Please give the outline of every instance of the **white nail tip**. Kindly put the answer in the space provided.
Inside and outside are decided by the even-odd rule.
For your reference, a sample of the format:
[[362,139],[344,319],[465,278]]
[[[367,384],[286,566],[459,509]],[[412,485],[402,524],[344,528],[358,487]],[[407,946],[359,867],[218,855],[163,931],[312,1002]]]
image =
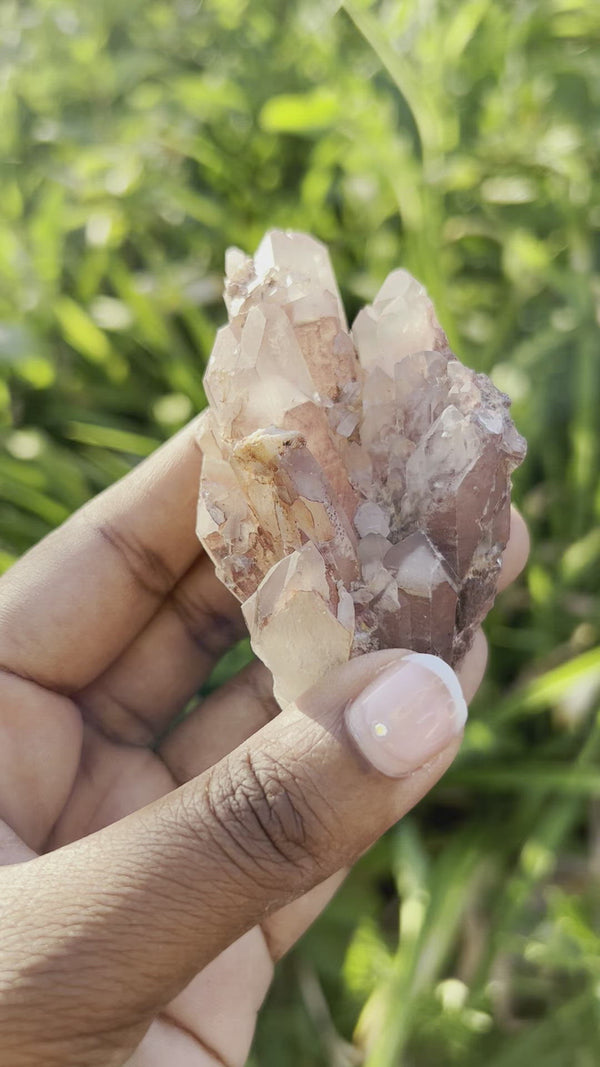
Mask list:
[[455,720],[458,728],[463,729],[468,717],[468,709],[458,677],[452,668],[442,659],[434,655],[421,653],[411,653],[405,657],[405,661],[414,662],[428,670],[439,678],[448,691],[452,701]]

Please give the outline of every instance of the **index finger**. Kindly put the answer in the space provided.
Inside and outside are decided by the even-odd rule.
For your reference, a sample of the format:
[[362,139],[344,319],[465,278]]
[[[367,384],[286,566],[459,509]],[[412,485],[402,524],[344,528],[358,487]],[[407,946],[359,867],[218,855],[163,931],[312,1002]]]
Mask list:
[[32,679],[48,688],[68,692],[80,689],[105,669],[151,618],[161,602],[202,551],[195,533],[195,517],[202,455],[196,440],[197,420],[193,421],[115,485],[93,499],[25,555],[6,573],[0,584],[0,668]]

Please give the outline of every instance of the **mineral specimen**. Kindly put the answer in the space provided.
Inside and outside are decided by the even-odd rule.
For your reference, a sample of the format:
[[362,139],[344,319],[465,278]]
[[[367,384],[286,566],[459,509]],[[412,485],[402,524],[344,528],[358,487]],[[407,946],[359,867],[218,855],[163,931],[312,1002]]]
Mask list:
[[396,646],[436,654],[454,665],[469,647],[475,629],[491,606],[510,521],[510,474],[523,458],[526,446],[508,415],[509,401],[486,377],[463,366],[452,353],[425,289],[403,269],[390,274],[372,303],[359,313],[350,333],[326,248],[309,235],[274,230],[266,234],[253,259],[234,248],[227,253],[225,298],[230,322],[219,331],[204,379],[209,406],[201,419],[199,435],[203,456],[197,532],[220,577],[241,601],[255,652],[273,672],[277,699],[284,707],[335,664],[366,651]]

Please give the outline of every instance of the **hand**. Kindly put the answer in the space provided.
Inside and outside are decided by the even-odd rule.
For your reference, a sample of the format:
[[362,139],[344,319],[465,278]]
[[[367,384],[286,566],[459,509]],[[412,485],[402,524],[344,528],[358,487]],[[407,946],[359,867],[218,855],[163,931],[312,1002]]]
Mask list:
[[[451,670],[431,674],[424,659],[393,650],[366,655],[341,667],[279,716],[267,671],[256,662],[199,705],[161,740],[167,728],[206,678],[216,660],[244,633],[239,606],[218,581],[194,534],[194,519],[200,464],[193,423],[110,490],[93,500],[16,564],[0,583],[0,818],[0,1062],[16,1067],[114,1067],[207,1067],[214,1064],[243,1065],[252,1038],[255,1016],[272,978],[273,962],[287,950],[321,910],[343,877],[343,870],[432,787],[458,750],[464,715]],[[516,517],[501,579],[506,585],[524,565],[528,540],[522,520]],[[481,634],[458,672],[467,700],[479,685],[485,663],[485,642]],[[376,743],[364,723],[375,715],[389,732]]]

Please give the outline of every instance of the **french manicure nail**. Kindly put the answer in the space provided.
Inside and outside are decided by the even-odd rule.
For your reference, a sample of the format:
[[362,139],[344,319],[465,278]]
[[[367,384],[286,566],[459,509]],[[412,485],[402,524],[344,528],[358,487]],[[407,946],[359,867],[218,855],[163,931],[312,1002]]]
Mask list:
[[346,726],[356,745],[374,767],[390,777],[402,777],[419,768],[444,748],[450,741],[461,733],[467,718],[467,708],[457,676],[444,661],[433,655],[410,653],[381,672],[345,710]]

